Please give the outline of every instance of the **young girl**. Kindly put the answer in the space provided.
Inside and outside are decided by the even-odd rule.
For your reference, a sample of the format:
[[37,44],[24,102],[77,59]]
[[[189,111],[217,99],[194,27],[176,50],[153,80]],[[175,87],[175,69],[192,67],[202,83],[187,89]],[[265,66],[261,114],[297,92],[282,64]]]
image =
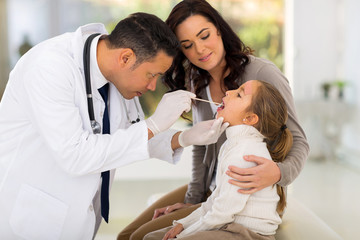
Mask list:
[[223,101],[223,105],[217,109],[217,118],[221,117],[231,125],[226,130],[227,139],[221,148],[219,155],[219,161],[216,176],[216,188],[206,202],[202,203],[200,207],[185,218],[175,221],[172,227],[166,228],[147,234],[144,239],[148,240],[155,239],[161,239],[165,240],[170,238],[193,239],[275,239],[274,235],[281,221],[281,214],[286,205],[284,192],[281,186],[277,185],[268,187],[251,194],[240,194],[236,191],[237,187],[228,183],[230,177],[226,174],[229,164],[244,168],[253,167],[255,163],[242,160],[244,155],[255,155],[270,159],[276,162],[282,162],[292,145],[292,134],[286,127],[287,115],[287,108],[284,100],[279,92],[271,84],[261,81],[251,79],[235,90],[227,91]]

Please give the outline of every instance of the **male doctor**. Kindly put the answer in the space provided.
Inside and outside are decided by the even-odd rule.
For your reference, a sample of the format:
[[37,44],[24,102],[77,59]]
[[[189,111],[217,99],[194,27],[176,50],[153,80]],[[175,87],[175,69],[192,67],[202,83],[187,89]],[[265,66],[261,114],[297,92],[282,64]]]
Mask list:
[[[142,13],[136,13],[121,21],[109,36],[102,24],[92,24],[81,27],[72,33],[67,33],[43,42],[37,45],[21,58],[11,73],[0,107],[0,239],[34,239],[38,240],[65,239],[93,239],[101,216],[107,221],[108,217],[108,193],[114,173],[114,169],[133,162],[154,157],[175,163],[179,158],[183,147],[193,144],[209,144],[215,142],[227,125],[218,120],[202,122],[183,132],[168,130],[184,111],[189,111],[194,94],[182,90],[165,94],[153,115],[144,121],[138,97],[150,90],[155,90],[157,79],[169,69],[179,46],[175,36],[161,20],[153,15]],[[89,83],[85,85],[85,75],[88,75]],[[92,110],[95,119],[90,124]]]

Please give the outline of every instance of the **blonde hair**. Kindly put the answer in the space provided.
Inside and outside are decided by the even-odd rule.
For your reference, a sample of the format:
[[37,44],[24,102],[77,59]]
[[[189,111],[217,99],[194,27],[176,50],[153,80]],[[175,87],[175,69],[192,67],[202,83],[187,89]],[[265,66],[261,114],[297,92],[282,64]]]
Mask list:
[[[264,140],[274,162],[282,162],[290,150],[293,142],[292,134],[286,125],[287,119],[288,118],[286,102],[277,89],[267,82],[257,80],[259,83],[256,94],[253,95],[251,103],[247,110],[253,112],[258,116],[259,120],[254,126],[265,138]],[[277,207],[277,212],[281,215],[286,205],[285,193],[283,187],[276,185],[278,194],[281,197]]]

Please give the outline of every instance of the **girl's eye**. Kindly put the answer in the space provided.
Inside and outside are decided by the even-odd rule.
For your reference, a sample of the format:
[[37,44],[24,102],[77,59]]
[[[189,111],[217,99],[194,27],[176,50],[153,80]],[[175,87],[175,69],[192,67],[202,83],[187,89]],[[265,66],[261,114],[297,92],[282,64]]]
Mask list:
[[237,95],[240,99],[241,97],[240,93],[237,93]]
[[186,49],[190,49],[188,48],[192,47],[192,44],[188,45],[184,45],[182,46]]
[[207,34],[207,35],[201,38],[203,40],[207,39],[210,35],[210,33]]

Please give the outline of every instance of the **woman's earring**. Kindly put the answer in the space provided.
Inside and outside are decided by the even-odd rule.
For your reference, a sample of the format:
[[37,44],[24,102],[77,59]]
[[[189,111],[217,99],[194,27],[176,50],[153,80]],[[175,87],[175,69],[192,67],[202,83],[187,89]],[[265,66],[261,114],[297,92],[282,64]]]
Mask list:
[[243,122],[246,122],[246,119],[244,117]]

